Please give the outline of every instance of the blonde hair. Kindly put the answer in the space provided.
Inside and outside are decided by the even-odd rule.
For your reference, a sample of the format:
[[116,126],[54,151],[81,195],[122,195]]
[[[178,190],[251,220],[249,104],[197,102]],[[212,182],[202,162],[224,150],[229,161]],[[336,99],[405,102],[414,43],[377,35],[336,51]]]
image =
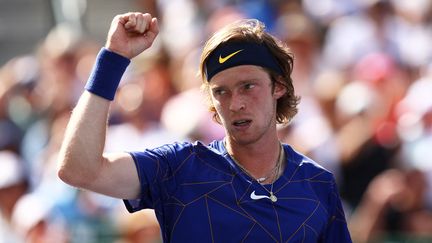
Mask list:
[[220,123],[218,115],[211,101],[210,95],[209,82],[206,75],[206,63],[210,55],[221,43],[225,43],[231,41],[238,41],[249,42],[266,45],[276,60],[282,70],[282,74],[278,74],[270,69],[265,68],[271,78],[273,85],[277,82],[285,87],[286,91],[285,95],[278,99],[277,104],[277,110],[276,121],[281,124],[289,122],[296,114],[298,110],[297,108],[300,98],[295,95],[291,75],[293,68],[293,64],[294,58],[288,47],[278,39],[265,31],[265,25],[261,22],[255,19],[245,19],[233,23],[226,26],[217,32],[205,43],[200,60],[199,73],[202,79],[202,88],[206,95],[209,103],[209,108],[214,114],[214,119]]

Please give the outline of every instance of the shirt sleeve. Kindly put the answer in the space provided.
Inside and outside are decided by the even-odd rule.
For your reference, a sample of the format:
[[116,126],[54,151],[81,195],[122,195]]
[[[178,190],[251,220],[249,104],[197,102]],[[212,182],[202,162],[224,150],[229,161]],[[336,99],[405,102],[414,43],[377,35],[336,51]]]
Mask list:
[[342,243],[350,243],[352,242],[348,228],[344,212],[341,201],[334,178],[333,179],[333,183],[331,184],[331,188],[329,198],[330,205],[329,212],[329,221],[320,242],[327,243],[337,242]]
[[172,180],[168,180],[172,170],[172,166],[174,166],[179,156],[176,152],[176,147],[177,145],[174,144],[170,145],[165,145],[154,149],[137,152],[129,152],[134,160],[140,182],[141,188],[140,198],[136,199],[125,199],[123,200],[128,211],[133,212],[146,208],[150,208],[155,209],[167,193],[166,191],[173,185],[165,185],[169,182],[172,184]]

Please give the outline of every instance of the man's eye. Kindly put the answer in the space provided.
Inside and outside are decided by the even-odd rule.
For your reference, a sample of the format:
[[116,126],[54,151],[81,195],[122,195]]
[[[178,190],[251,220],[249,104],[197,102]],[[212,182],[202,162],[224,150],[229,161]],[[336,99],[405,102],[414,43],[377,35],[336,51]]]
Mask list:
[[217,89],[219,90],[215,90],[213,91],[215,95],[222,95],[226,93],[226,91],[225,90]]
[[255,85],[253,84],[245,84],[244,87],[246,89],[251,89],[255,87]]

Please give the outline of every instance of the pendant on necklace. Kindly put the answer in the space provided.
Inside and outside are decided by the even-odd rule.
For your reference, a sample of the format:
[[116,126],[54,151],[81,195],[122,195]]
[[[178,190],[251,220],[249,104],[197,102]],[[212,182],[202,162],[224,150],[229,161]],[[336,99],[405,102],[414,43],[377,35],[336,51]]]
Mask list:
[[274,192],[270,192],[270,197],[269,197],[272,202],[276,202],[277,201],[277,197],[272,193]]

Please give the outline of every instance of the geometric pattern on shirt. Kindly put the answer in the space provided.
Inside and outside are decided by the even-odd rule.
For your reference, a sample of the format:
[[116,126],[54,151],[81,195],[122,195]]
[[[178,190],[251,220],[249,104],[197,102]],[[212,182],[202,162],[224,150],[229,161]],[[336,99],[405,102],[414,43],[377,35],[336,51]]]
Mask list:
[[[259,200],[252,200],[249,196],[253,190],[262,195],[268,195],[266,191],[239,168],[235,166],[229,170],[224,170],[207,161],[196,156],[193,151],[190,156],[183,161],[165,180],[175,179],[178,173],[184,173],[183,167],[189,163],[196,163],[197,160],[209,170],[218,173],[226,174],[227,180],[197,180],[195,176],[193,180],[184,180],[178,185],[181,196],[169,195],[169,201],[164,202],[164,207],[173,207],[172,212],[177,212],[173,220],[174,224],[170,227],[169,238],[175,239],[177,234],[183,234],[186,228],[191,227],[189,219],[195,212],[206,213],[204,217],[200,215],[200,219],[207,218],[207,220],[200,220],[199,230],[205,232],[196,237],[209,236],[209,239],[201,239],[202,241],[217,242],[225,242],[230,234],[233,242],[256,242],[258,237],[268,242],[303,242],[316,241],[327,226],[329,219],[346,223],[342,208],[338,204],[333,216],[329,213],[317,195],[310,192],[316,192],[316,188],[327,188],[334,187],[334,181],[325,170],[316,170],[316,173],[306,177],[297,174],[307,161],[295,165],[289,158],[283,175],[275,182],[273,190],[278,199],[275,203],[265,199]],[[231,220],[238,224],[247,225],[247,227],[220,227],[220,225],[229,224]],[[317,187],[317,183],[322,185]],[[209,229],[206,233],[204,229]],[[238,231],[243,228],[243,232]]]
[[201,144],[177,144],[164,146],[153,151],[131,153],[135,161],[143,190],[142,198],[137,200],[124,200],[130,213],[148,207],[154,208],[162,229],[163,237],[166,242],[316,242],[323,236],[331,242],[350,242],[344,215],[335,184],[333,175],[308,158],[296,152],[288,145],[283,145],[288,158],[283,174],[274,184],[273,190],[278,199],[276,204],[267,199],[253,200],[249,196],[253,190],[258,195],[269,195],[264,189],[241,170],[230,158],[223,146],[222,141],[217,141],[208,147]]

